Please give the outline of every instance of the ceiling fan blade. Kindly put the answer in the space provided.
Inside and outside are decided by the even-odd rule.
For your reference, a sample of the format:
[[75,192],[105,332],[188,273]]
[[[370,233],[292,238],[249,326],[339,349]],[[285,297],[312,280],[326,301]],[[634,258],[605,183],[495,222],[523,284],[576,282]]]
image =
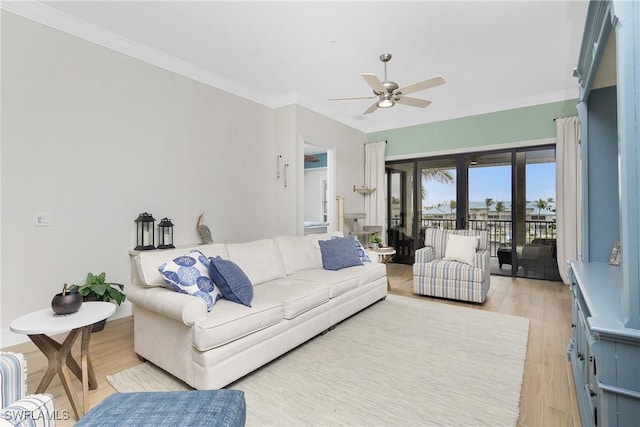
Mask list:
[[377,77],[377,76],[373,74],[363,73],[362,76],[373,90],[378,93],[382,93],[387,92],[382,84],[382,83]]
[[409,85],[398,89],[393,93],[397,93],[399,92],[403,94],[408,94],[431,88],[437,86],[444,84],[446,82],[442,76],[437,76],[432,78]]
[[327,100],[331,101],[350,100],[370,99],[377,98],[377,96],[376,96],[368,96],[364,97],[356,97],[338,98],[330,98]]
[[430,105],[432,102],[428,100],[420,99],[411,97],[407,97],[403,95],[403,96],[396,100],[397,103],[411,106],[424,108]]
[[363,114],[369,114],[373,112],[378,108],[377,104],[377,100],[376,103],[372,104]]

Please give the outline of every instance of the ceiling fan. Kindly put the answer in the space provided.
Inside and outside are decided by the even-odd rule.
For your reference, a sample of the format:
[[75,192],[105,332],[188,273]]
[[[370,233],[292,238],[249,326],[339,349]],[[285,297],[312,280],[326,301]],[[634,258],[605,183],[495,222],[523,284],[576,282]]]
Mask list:
[[374,96],[362,97],[338,98],[331,98],[328,100],[346,100],[369,99],[379,98],[378,100],[365,111],[364,114],[369,114],[373,112],[378,108],[386,108],[393,107],[396,103],[411,106],[424,108],[431,104],[431,101],[407,96],[406,95],[444,84],[445,80],[442,76],[438,76],[431,78],[400,88],[397,83],[387,79],[387,64],[393,56],[388,53],[380,55],[380,59],[384,64],[384,80],[382,83],[374,74],[364,73],[362,75],[365,80],[373,90]]

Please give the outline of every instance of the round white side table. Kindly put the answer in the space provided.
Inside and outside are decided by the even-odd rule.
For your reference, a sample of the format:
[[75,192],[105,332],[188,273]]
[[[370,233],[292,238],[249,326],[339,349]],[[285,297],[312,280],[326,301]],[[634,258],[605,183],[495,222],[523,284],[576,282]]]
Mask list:
[[[379,262],[385,264],[387,264],[392,258],[396,253],[396,250],[392,248],[388,249],[384,248],[386,249],[368,249],[368,251],[375,253],[377,253]],[[388,290],[390,290],[391,289],[390,282],[387,275],[387,286]]]
[[[10,323],[10,328],[14,333],[26,334],[45,355],[48,360],[48,367],[35,393],[43,393],[49,385],[57,372],[77,419],[86,413],[88,406],[88,390],[97,389],[97,383],[89,355],[89,343],[92,325],[111,316],[116,311],[116,306],[108,302],[84,302],[77,313],[66,315],[56,315],[51,308],[36,311],[23,316]],[[66,372],[67,366],[82,383],[83,393],[83,404],[82,408],[78,405]],[[80,367],[71,354],[72,346],[82,332]],[[49,336],[70,331],[62,343],[59,343]]]

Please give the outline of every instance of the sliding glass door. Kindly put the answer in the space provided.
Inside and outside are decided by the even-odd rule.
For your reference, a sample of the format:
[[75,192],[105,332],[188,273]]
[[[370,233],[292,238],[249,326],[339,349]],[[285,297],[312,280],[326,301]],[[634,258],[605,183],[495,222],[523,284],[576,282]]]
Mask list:
[[430,228],[457,229],[457,173],[455,156],[446,158],[421,160],[417,162],[418,178],[418,192],[419,208],[421,213],[417,231],[418,235],[418,247],[424,246],[424,229]]
[[491,258],[491,274],[558,280],[558,269],[554,262],[556,253],[555,236],[555,146],[538,147],[465,154],[391,162],[387,162],[388,184],[388,243],[398,251],[394,262],[413,264],[415,250],[424,246],[424,232],[426,228],[486,230],[489,235]]
[[414,241],[414,169],[415,171],[414,162],[408,162],[404,163],[399,163],[387,166],[388,210],[387,216],[388,220],[387,228],[388,230],[388,244],[396,249],[395,261],[402,263],[409,264],[413,263],[413,257],[416,245]]
[[520,193],[525,194],[527,198],[523,202],[524,211],[518,212],[518,217],[524,219],[516,222],[516,240],[515,252],[517,263],[516,276],[521,277],[561,281],[557,260],[555,201],[555,148],[532,150],[523,153],[518,153],[522,158],[518,160],[522,165],[524,178],[516,182]]
[[[512,209],[512,152],[498,152],[494,153],[466,156],[466,166],[468,170],[468,228],[475,230],[487,230],[489,237],[489,248],[492,259],[497,259],[498,253],[511,252],[511,244],[513,232]],[[499,263],[499,268],[492,268],[492,274],[512,275],[511,265],[504,263]]]

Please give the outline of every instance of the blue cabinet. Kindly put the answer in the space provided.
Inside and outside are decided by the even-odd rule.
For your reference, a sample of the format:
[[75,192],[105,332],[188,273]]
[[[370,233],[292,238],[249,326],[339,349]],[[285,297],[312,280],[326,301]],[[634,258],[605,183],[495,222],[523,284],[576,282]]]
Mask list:
[[621,312],[621,269],[603,262],[583,262],[573,261],[570,265],[573,298],[572,315],[572,338],[568,347],[568,355],[572,365],[583,426],[627,426],[640,424],[640,330],[624,327]]
[[[570,262],[573,296],[572,319],[572,336],[568,349],[568,356],[572,365],[583,426],[615,426],[640,425],[640,129],[640,10],[639,1],[590,1],[579,61],[575,73],[579,79],[580,97],[577,109],[581,127],[581,154],[583,203],[582,260]],[[615,240],[622,244],[622,261],[620,266],[608,265],[608,255]],[[614,70],[609,79],[602,79],[608,70]]]

